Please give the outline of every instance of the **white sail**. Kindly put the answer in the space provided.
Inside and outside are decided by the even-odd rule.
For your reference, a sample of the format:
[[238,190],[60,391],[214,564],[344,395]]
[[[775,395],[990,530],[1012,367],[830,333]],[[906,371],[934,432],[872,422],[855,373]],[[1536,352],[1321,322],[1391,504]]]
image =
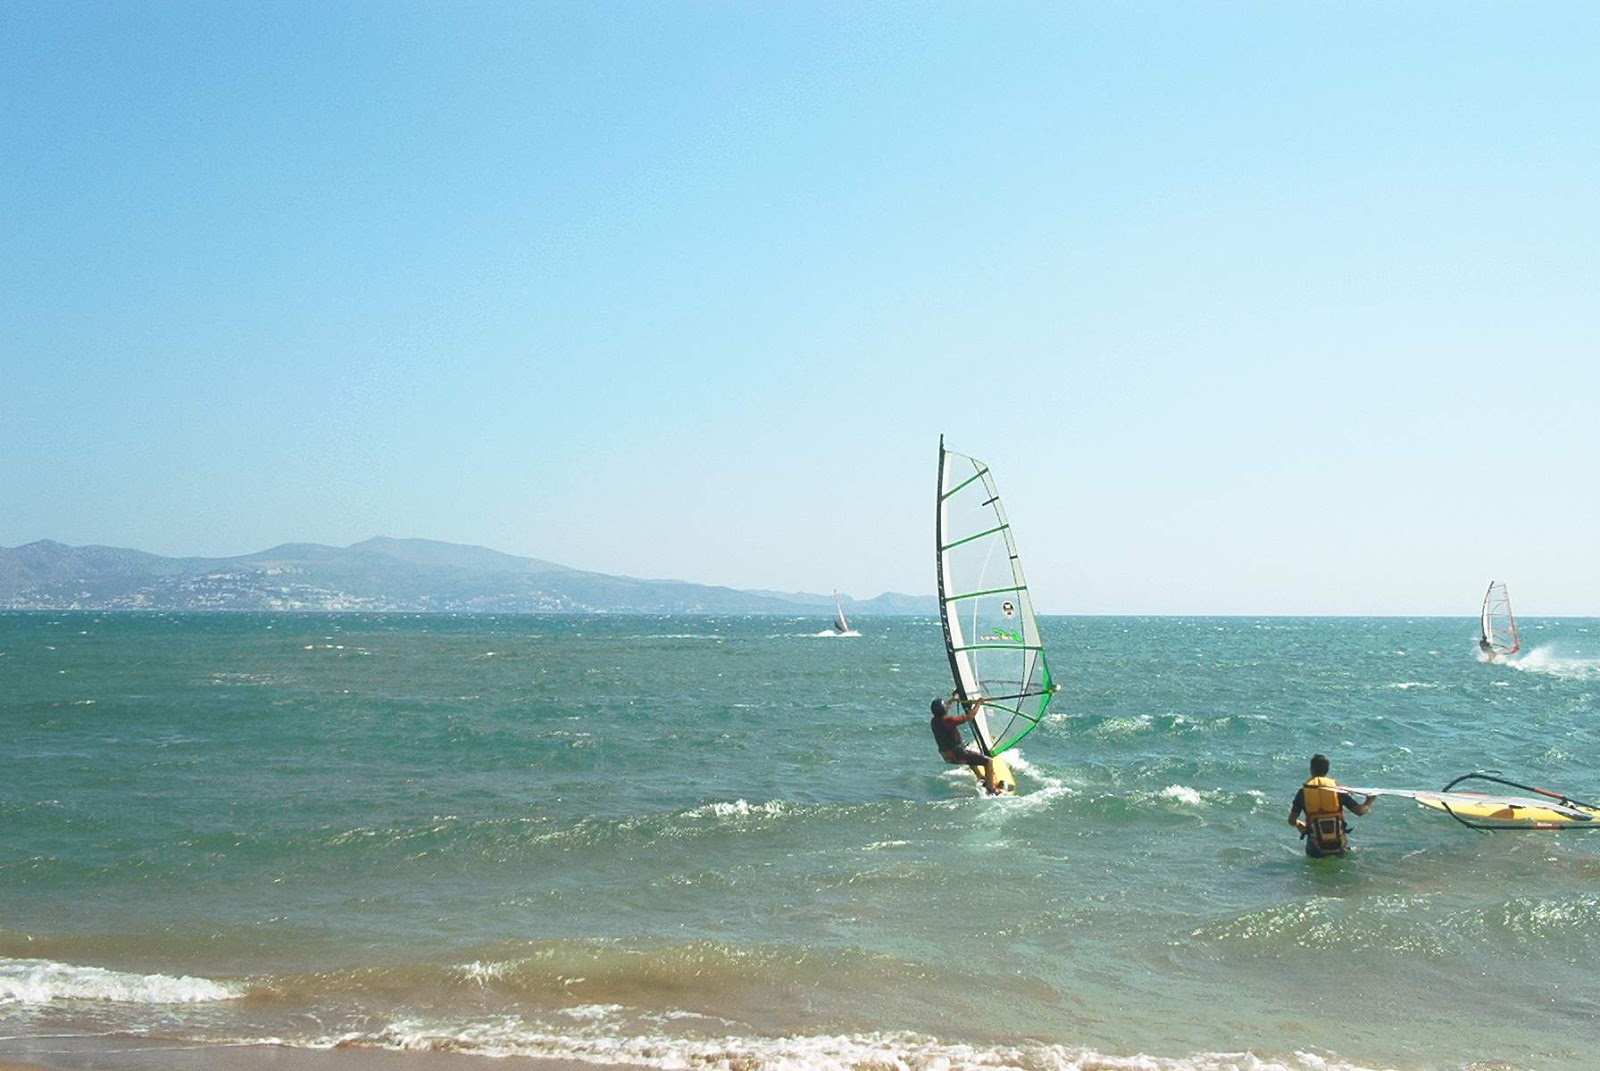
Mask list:
[[1480,650],[1489,658],[1509,656],[1520,651],[1520,636],[1504,582],[1495,581],[1490,583],[1483,599],[1480,617]]
[[833,592],[836,609],[836,615],[834,623],[834,630],[841,634],[845,634],[851,631],[849,624],[842,608],[837,590]]
[[939,606],[948,656],[958,697],[964,702],[983,697],[980,712],[973,722],[978,741],[987,753],[994,756],[1014,746],[1040,723],[1056,686],[1052,680],[1030,597],[1010,527],[988,466],[976,459],[946,450],[941,436],[936,537]]

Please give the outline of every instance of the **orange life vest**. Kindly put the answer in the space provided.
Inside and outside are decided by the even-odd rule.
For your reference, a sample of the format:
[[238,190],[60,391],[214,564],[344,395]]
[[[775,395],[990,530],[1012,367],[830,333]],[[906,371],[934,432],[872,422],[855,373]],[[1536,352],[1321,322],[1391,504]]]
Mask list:
[[1312,777],[1302,785],[1304,814],[1306,822],[1305,837],[1321,852],[1330,854],[1344,851],[1346,846],[1345,823],[1337,783],[1330,777]]

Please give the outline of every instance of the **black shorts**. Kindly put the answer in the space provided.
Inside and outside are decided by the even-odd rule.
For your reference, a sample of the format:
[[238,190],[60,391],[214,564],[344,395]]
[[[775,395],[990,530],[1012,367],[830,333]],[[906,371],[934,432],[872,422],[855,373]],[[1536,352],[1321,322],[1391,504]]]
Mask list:
[[974,767],[988,764],[988,757],[968,745],[960,750],[950,749],[940,752],[947,763],[966,765]]

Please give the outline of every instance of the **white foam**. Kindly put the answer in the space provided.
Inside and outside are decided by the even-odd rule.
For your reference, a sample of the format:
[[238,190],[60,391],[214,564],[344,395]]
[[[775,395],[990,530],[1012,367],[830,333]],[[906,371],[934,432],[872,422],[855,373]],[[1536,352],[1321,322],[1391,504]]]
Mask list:
[[611,1004],[590,1004],[563,1009],[559,1014],[574,1020],[596,1022],[603,1021],[624,1010],[621,1005]]
[[1161,790],[1160,798],[1173,800],[1186,806],[1199,807],[1204,806],[1204,801],[1199,791],[1187,786],[1175,784]]
[[1015,772],[1026,775],[1029,782],[1036,782],[1037,786],[1019,784],[1019,792],[1016,800],[1025,801],[1025,805],[1033,805],[1074,794],[1074,790],[1063,779],[1051,775],[1027,760],[1019,748],[1005,753],[1004,757]]
[[1370,1071],[1360,1066],[1304,1051],[1268,1058],[1249,1052],[1205,1052],[1185,1056],[1113,1055],[1065,1045],[1031,1044],[987,1048],[942,1042],[935,1038],[908,1032],[833,1036],[687,1038],[662,1034],[622,1037],[604,1030],[592,1014],[613,1011],[609,1006],[593,1006],[580,1015],[570,1031],[557,1033],[511,1018],[447,1028],[414,1021],[396,1022],[372,1034],[346,1034],[306,1044],[316,1048],[376,1048],[415,1052],[457,1052],[499,1057],[521,1056],[599,1064],[628,1064],[674,1071],[735,1071],[756,1066],[768,1071],[981,1071],[1024,1068],[1030,1071]]
[[508,974],[513,965],[503,961],[494,961],[486,963],[482,961],[474,961],[470,963],[457,965],[456,969],[460,971],[466,980],[482,985],[502,979]]
[[752,804],[742,798],[729,802],[714,802],[687,812],[692,816],[735,817],[745,817],[753,815],[776,816],[783,814],[787,808],[782,801],[774,800],[759,804]]
[[1154,719],[1148,713],[1131,716],[1111,716],[1094,728],[1094,734],[1103,737],[1116,737],[1136,734],[1149,729]]
[[1600,677],[1600,659],[1563,657],[1555,654],[1553,648],[1546,646],[1533,649],[1520,656],[1503,661],[1505,665],[1520,672],[1543,674],[1569,680],[1586,680]]
[[84,1000],[139,1004],[183,1004],[233,1000],[244,995],[243,986],[194,977],[126,973],[98,967],[67,964],[46,960],[0,958],[0,1004],[45,1004],[66,1000]]

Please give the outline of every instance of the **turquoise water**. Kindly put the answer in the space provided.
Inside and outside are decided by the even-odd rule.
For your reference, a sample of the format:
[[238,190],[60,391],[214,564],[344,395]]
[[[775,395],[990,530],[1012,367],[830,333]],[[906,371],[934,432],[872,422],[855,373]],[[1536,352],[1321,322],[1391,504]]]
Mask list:
[[859,638],[822,636],[823,618],[451,617],[360,615],[116,615],[0,613],[0,1053],[46,1060],[60,1040],[410,1049],[614,1060],[667,1068],[1576,1068],[1592,1066],[1600,1024],[1600,834],[1478,833],[1402,800],[1385,799],[1355,824],[1353,857],[1307,862],[1284,818],[1311,751],[1325,751],[1347,783],[1431,789],[1483,767],[1589,798],[1600,796],[1600,620],[1526,621],[1525,653],[1508,665],[1476,661],[1474,620],[1051,618],[1042,624],[1062,690],[1053,720],[1021,745],[1017,799],[980,799],[969,774],[937,760],[926,707],[950,682],[935,620],[862,619]]

